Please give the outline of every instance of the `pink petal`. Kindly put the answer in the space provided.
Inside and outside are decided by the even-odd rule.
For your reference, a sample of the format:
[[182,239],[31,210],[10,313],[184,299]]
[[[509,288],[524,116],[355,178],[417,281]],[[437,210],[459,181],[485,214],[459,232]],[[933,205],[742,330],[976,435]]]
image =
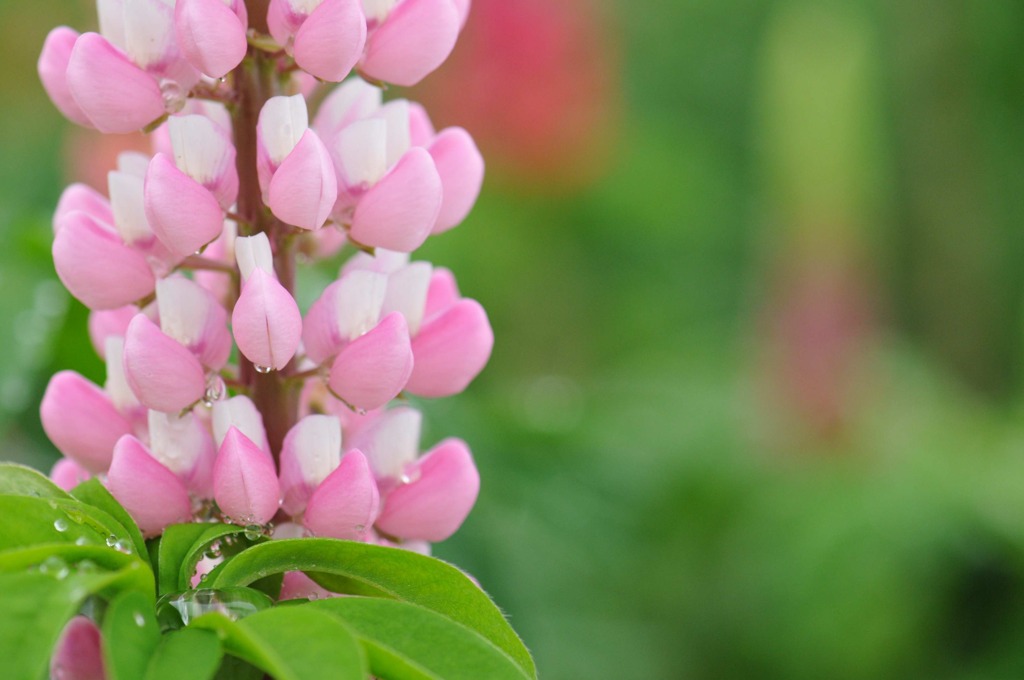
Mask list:
[[88,332],[94,348],[101,358],[105,358],[107,337],[118,337],[123,338],[131,320],[139,310],[133,304],[117,308],[108,310],[94,310],[89,313],[88,322]]
[[247,51],[246,26],[240,17],[220,0],[176,0],[174,20],[176,36],[182,51],[191,64],[201,72],[213,78],[221,78],[241,63]]
[[363,271],[347,272],[338,280],[329,285],[309,309],[303,323],[303,341],[307,356],[315,363],[321,364],[338,353],[344,345],[375,326],[379,320],[387,288],[386,276],[373,272]]
[[459,393],[479,374],[488,361],[493,345],[494,337],[485,311],[475,300],[463,299],[439,316],[424,324],[412,342],[415,365],[406,387],[409,392],[426,397],[442,397]]
[[[150,163],[145,179],[145,212],[150,228],[171,253],[182,258],[194,253],[219,236],[223,228],[224,215],[217,200],[209,190],[178,169],[170,159],[162,154],[156,154]],[[213,1],[220,6],[220,0]]]
[[113,225],[113,215],[109,201],[105,196],[87,185],[80,183],[75,183],[68,186],[62,193],[55,211],[53,221],[53,228],[55,233],[65,216],[77,210],[85,212],[98,221]]
[[436,132],[426,110],[421,104],[414,102],[409,102],[409,115],[410,143],[414,146],[428,147],[435,136]]
[[484,171],[484,161],[474,142],[468,133],[462,128],[447,128],[438,135],[430,146],[428,150],[434,161],[443,185],[443,202],[436,222],[431,233],[440,233],[453,227],[463,221],[475,203],[483,183]]
[[307,599],[314,600],[337,596],[316,583],[304,573],[299,571],[291,571],[284,575],[279,597],[279,601],[298,599]]
[[365,58],[362,63],[362,70],[373,78],[403,86],[412,86],[438,67],[447,58],[454,46],[459,32],[460,20],[459,12],[451,0],[404,0],[392,11],[384,22],[368,38]]
[[361,244],[410,253],[423,243],[437,219],[442,201],[442,182],[432,158],[426,150],[417,147],[409,150],[389,172],[363,195],[355,209],[350,232],[352,237]]
[[337,197],[337,182],[332,161],[326,149],[314,131],[307,129],[295,147],[275,170],[268,187],[268,204],[275,216],[287,223],[302,228],[311,230],[320,228],[328,218]]
[[105,392],[74,371],[60,371],[50,379],[41,403],[40,414],[43,428],[49,438],[61,453],[93,473],[103,472],[109,466],[114,445],[121,436],[132,431],[131,423],[118,412]]
[[338,83],[349,74],[362,53],[366,38],[366,23],[359,0],[323,0],[306,19],[295,35],[293,52],[297,65],[319,79]]
[[187,521],[191,518],[191,502],[186,488],[176,475],[156,460],[138,439],[127,434],[117,442],[107,477],[107,485],[110,492],[124,507],[136,522],[145,536],[150,537],[160,534],[168,524]]
[[456,439],[447,439],[414,463],[407,466],[406,475],[412,480],[395,488],[387,497],[376,525],[383,532],[406,539],[416,539],[434,542],[445,540],[459,528],[474,505],[479,491],[479,476],[469,450],[463,441]]
[[186,348],[163,332],[143,314],[138,314],[132,320],[127,329],[124,348],[124,369],[129,385],[141,403],[149,408],[167,413],[175,413],[187,408],[202,398],[205,391],[205,373],[198,359]]
[[256,268],[245,283],[232,313],[232,325],[234,337],[241,353],[258,367],[281,369],[287,365],[297,350],[302,335],[302,318],[295,299],[276,279],[261,269]]
[[428,290],[427,299],[424,312],[424,319],[430,319],[446,310],[458,302],[461,297],[453,274],[448,268],[434,268]]
[[269,32],[276,42],[283,47],[287,47],[306,16],[293,11],[288,0],[270,0],[267,11],[267,21]]
[[460,20],[460,29],[464,26],[469,14],[471,4],[471,0],[452,0],[458,12]]
[[351,436],[350,445],[361,450],[366,454],[374,472],[379,478],[389,478],[398,479],[406,465],[414,461],[419,453],[419,444],[422,426],[422,414],[413,407],[398,407],[382,411],[371,423],[353,432],[346,428],[345,437]]
[[401,392],[413,370],[413,355],[410,348],[407,324],[400,313],[392,313],[385,317],[375,328],[348,344],[338,355],[331,368],[329,380],[330,389],[348,404],[358,409],[369,410],[381,407]]
[[72,51],[67,71],[68,84],[75,101],[98,130],[107,133],[126,133],[139,130],[162,116],[165,112],[163,95],[154,78],[135,64],[98,34],[86,33],[78,38]]
[[54,29],[47,36],[37,64],[38,73],[43,86],[50,98],[63,115],[73,122],[86,127],[94,126],[75,101],[68,85],[66,73],[72,50],[79,35],[75,30],[62,26]]
[[57,643],[50,665],[50,677],[61,680],[107,680],[102,653],[102,645],[101,632],[95,623],[86,616],[78,615],[71,619],[65,626]]
[[88,470],[69,458],[61,458],[54,465],[49,475],[52,482],[57,486],[65,491],[69,491],[93,476]]
[[280,479],[282,495],[282,508],[289,514],[295,516],[303,511],[312,492],[338,465],[341,458],[342,436],[341,423],[335,415],[307,415],[291,428],[284,440],[280,456]]
[[52,248],[55,268],[59,278],[72,294],[90,309],[111,309],[134,302],[152,293],[155,283],[153,274],[145,259],[140,253],[124,244],[113,230],[84,212],[76,211],[64,216],[57,231]]
[[316,535],[348,540],[365,541],[379,509],[379,493],[366,457],[359,450],[350,450],[342,459],[340,464],[316,489],[311,496],[303,518],[304,525]]
[[233,426],[228,431],[220,448],[213,470],[214,497],[221,511],[237,523],[265,525],[276,513],[279,506],[279,486],[273,460],[256,444]]

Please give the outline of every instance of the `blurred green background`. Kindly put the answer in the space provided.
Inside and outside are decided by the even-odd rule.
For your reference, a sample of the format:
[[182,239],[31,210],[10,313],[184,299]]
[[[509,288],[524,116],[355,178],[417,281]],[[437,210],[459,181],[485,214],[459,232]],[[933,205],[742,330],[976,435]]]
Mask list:
[[[1024,5],[1017,0],[666,0],[639,5],[622,0],[478,0],[452,60],[415,92],[440,124],[462,124],[475,135],[489,163],[484,195],[466,224],[428,243],[419,256],[453,268],[465,294],[483,301],[498,336],[491,365],[463,396],[427,404],[426,445],[453,433],[471,442],[484,480],[479,504],[461,532],[435,550],[475,574],[502,606],[534,652],[544,678],[1024,678],[1024,314]],[[38,424],[37,405],[49,374],[70,366],[100,381],[102,369],[86,341],[84,311],[56,282],[49,259],[50,215],[64,183],[105,169],[109,152],[63,123],[37,84],[34,63],[47,30],[58,22],[84,29],[95,25],[89,2],[0,0],[3,55],[0,185],[0,348],[0,424],[7,457],[47,468],[55,455]]]

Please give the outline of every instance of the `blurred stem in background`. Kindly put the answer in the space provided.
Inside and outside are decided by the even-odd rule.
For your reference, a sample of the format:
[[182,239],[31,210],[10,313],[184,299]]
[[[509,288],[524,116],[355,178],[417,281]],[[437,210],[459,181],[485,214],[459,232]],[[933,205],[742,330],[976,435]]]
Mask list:
[[842,438],[864,390],[877,381],[869,358],[876,329],[880,321],[878,235],[883,225],[888,174],[879,145],[883,137],[879,111],[879,79],[873,30],[860,9],[850,2],[798,1],[778,4],[766,31],[759,68],[757,137],[762,183],[760,220],[765,224],[760,240],[764,285],[756,285],[759,329],[754,338],[761,356],[766,425],[788,444],[792,438]]

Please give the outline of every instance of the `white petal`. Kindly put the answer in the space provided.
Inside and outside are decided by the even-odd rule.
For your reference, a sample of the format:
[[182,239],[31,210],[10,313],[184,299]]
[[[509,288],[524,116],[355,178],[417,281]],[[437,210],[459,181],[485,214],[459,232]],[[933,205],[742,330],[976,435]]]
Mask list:
[[175,164],[182,171],[201,184],[210,183],[221,175],[227,155],[229,142],[215,123],[205,116],[190,115],[171,117],[168,121],[168,129],[172,145]]
[[104,387],[116,409],[123,413],[140,405],[139,401],[130,387],[125,376],[123,365],[124,338],[117,336],[107,336],[105,344],[106,380]]
[[269,241],[267,236],[263,231],[250,237],[239,237],[234,240],[234,252],[242,277],[243,281],[247,279],[254,269],[258,268],[269,274],[274,275],[273,258]]
[[338,137],[336,148],[345,182],[350,187],[364,186],[369,187],[376,183],[387,172],[387,124],[383,119],[373,118],[358,121],[342,130]]
[[196,344],[202,337],[206,322],[210,301],[205,289],[192,281],[181,276],[172,276],[156,282],[157,305],[159,312],[161,331],[187,347]]
[[387,293],[381,311],[382,316],[394,311],[400,312],[405,318],[409,328],[410,336],[416,336],[423,318],[432,270],[430,263],[421,261],[412,263],[391,274],[388,281]]
[[399,0],[363,0],[363,6],[368,22],[380,22],[386,19],[389,14]]
[[175,46],[173,24],[173,0],[124,0],[125,52],[134,63],[144,69],[152,65],[159,64],[165,60],[168,54]]
[[205,443],[201,431],[196,427],[195,416],[190,412],[181,417],[176,414],[171,414],[150,410],[148,414],[148,424],[150,436],[150,452],[163,465],[179,476],[190,472],[194,468],[196,461],[203,452]]
[[335,89],[322,104],[316,116],[315,125],[319,133],[326,135],[334,132],[358,120],[370,116],[381,107],[382,97],[382,90],[358,77],[345,82]]
[[409,120],[409,101],[402,99],[397,99],[389,102],[381,107],[376,115],[386,121],[387,127],[387,144],[386,159],[387,167],[392,167],[411,146],[411,130]]
[[119,154],[117,158],[117,169],[121,172],[142,178],[146,175],[151,158],[150,156],[141,152],[133,151],[127,151]]
[[364,270],[355,270],[343,277],[337,291],[335,300],[337,325],[340,336],[352,340],[367,332],[376,326],[381,316],[380,312],[387,292],[387,276],[378,273]]
[[422,418],[420,412],[411,408],[402,407],[387,411],[369,433],[368,441],[360,441],[356,446],[366,454],[376,474],[382,477],[400,477],[406,464],[413,461],[418,457]]
[[99,22],[100,32],[112,45],[124,51],[125,45],[124,0],[97,0],[97,10]]
[[230,428],[235,427],[244,435],[264,450],[269,452],[269,447],[261,414],[250,399],[242,394],[228,399],[215,402],[213,408],[213,432],[216,445],[220,447]]
[[272,162],[278,165],[292,151],[308,127],[308,115],[303,95],[295,95],[290,97],[278,96],[270,98],[263,107],[259,119],[262,142]]
[[110,171],[108,175],[108,189],[116,230],[124,242],[129,245],[139,241],[145,240],[152,236],[145,214],[144,203],[144,183],[142,177],[120,171]]

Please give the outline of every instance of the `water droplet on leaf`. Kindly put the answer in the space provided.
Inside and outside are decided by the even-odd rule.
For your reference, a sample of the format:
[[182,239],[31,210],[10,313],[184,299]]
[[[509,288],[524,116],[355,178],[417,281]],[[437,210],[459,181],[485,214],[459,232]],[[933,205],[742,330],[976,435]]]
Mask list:
[[57,518],[59,519],[54,520],[53,524],[55,531],[63,533],[68,529],[68,523],[66,519],[62,518]]

